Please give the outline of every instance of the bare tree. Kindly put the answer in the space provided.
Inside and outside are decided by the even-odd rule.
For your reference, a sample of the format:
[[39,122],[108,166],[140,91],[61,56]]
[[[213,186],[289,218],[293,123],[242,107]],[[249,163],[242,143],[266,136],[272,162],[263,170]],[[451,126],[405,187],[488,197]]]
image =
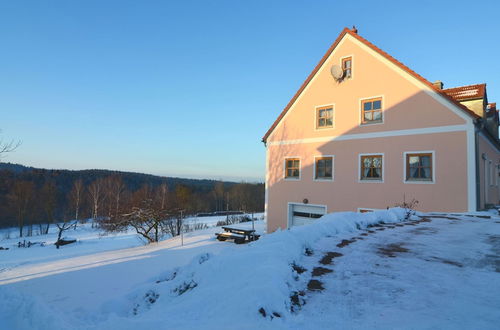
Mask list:
[[76,227],[77,222],[76,219],[73,223],[69,222],[66,222],[66,221],[61,224],[60,223],[56,223],[56,225],[58,229],[58,237],[55,245],[58,250],[61,244],[62,246],[61,242],[62,234],[67,230],[73,227]]
[[171,217],[165,209],[159,209],[151,199],[143,200],[141,207],[133,207],[130,213],[126,214],[120,216],[119,221],[111,222],[109,224],[109,228],[107,222],[103,222],[105,230],[119,230],[129,226],[135,229],[136,233],[148,243],[158,242],[166,232],[165,222]]
[[168,191],[168,187],[166,183],[162,183],[158,188],[156,193],[159,199],[160,209],[166,209],[167,205]]
[[93,221],[92,223],[92,227],[94,227],[95,222],[98,217],[99,212],[99,208],[101,204],[104,197],[103,184],[102,179],[97,179],[91,183],[88,187],[88,191],[92,207],[92,217]]
[[74,219],[78,221],[79,220],[79,216],[80,206],[82,201],[83,195],[82,195],[84,190],[83,181],[80,179],[78,179],[73,182],[72,188],[69,194],[68,198],[70,203],[74,209],[75,211],[74,215]]
[[[8,142],[4,141],[5,140],[0,139],[0,160],[2,156],[2,154],[8,153],[13,151],[19,147],[21,143],[20,141],[16,141],[12,140]],[[1,134],[1,129],[0,132]]]
[[216,211],[220,211],[224,209],[224,198],[225,190],[224,183],[220,181],[215,184],[213,192],[214,194],[216,206]]
[[34,183],[27,181],[16,181],[13,186],[11,191],[9,195],[9,199],[12,206],[15,210],[19,228],[19,236],[23,238],[23,229],[27,213],[31,207],[31,204],[33,199],[34,187]]
[[117,175],[106,177],[105,182],[105,189],[107,198],[108,208],[108,217],[116,216],[115,217],[119,214],[120,210],[120,204],[126,187],[121,177]]
[[46,181],[42,187],[40,191],[40,197],[42,204],[42,206],[46,216],[46,225],[44,228],[42,223],[39,224],[40,228],[40,234],[47,234],[50,226],[50,224],[54,222],[54,215],[57,204],[57,187],[53,181]]

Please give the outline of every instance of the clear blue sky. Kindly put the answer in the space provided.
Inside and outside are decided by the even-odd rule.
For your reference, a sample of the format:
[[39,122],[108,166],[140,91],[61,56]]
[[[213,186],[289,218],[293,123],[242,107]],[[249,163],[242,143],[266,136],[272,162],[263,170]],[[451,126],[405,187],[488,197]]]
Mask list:
[[265,149],[260,139],[343,28],[355,24],[360,34],[431,81],[441,79],[446,87],[487,82],[489,101],[500,101],[500,6],[498,1],[176,1],[44,1],[0,0],[0,126],[3,139],[22,139],[22,146],[4,160],[38,167],[79,169],[102,168],[177,176],[252,180],[263,180],[265,168]]

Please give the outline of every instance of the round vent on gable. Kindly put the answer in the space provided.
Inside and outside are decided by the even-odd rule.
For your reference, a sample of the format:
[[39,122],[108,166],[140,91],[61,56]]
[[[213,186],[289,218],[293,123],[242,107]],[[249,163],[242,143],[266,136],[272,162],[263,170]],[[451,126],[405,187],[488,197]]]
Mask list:
[[340,81],[343,77],[344,73],[342,69],[339,65],[332,65],[331,69],[330,70],[332,76],[336,81]]

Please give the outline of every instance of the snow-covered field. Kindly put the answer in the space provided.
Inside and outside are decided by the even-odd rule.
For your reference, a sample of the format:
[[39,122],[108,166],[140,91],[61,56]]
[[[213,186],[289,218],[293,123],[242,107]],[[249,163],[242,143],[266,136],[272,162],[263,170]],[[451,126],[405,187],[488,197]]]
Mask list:
[[[265,235],[258,241],[243,245],[216,241],[214,235],[221,228],[211,228],[186,234],[183,247],[178,237],[144,247],[131,233],[99,237],[90,229],[79,237],[81,243],[56,250],[54,246],[32,247],[27,249],[13,248],[0,252],[0,329],[284,329],[497,329],[500,321],[500,217],[487,213],[463,215],[420,214],[420,220],[404,221],[404,209],[368,213],[341,213],[326,215],[314,224]],[[262,234],[266,224],[258,220],[255,227]],[[251,223],[237,224],[249,228]],[[6,246],[4,239],[0,246]]]
[[[57,240],[57,229],[55,225],[52,225],[48,235],[25,237],[19,239],[19,233],[17,228],[0,229],[0,247],[11,249],[7,251],[0,251],[0,272],[22,265],[46,262],[102,252],[144,246],[144,241],[136,233],[132,228],[127,231],[114,234],[107,234],[100,230],[92,227],[90,222],[83,224],[79,224],[75,230],[71,229],[64,232],[64,236],[71,238],[77,239],[77,243],[73,245],[62,247],[57,251],[53,245]],[[183,222],[191,226],[204,224],[208,227],[215,227],[217,222],[226,220],[226,216],[213,216],[209,217],[188,217]],[[37,243],[29,248],[16,248],[19,241]],[[254,219],[263,220],[263,213],[254,213]],[[45,246],[40,246],[39,243],[43,243]]]

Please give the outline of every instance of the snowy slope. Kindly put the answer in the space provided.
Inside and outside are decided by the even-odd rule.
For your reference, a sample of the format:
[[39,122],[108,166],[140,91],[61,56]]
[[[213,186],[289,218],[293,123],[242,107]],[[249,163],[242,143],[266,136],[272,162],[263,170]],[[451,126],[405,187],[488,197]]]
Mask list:
[[[500,322],[500,284],[499,280],[500,218],[495,217],[488,219],[462,215],[450,219],[435,215],[425,215],[424,221],[404,221],[404,212],[401,208],[367,214],[341,213],[326,215],[314,224],[263,236],[259,241],[244,245],[216,241],[213,236],[216,228],[190,234],[182,248],[176,238],[150,246],[125,249],[14,267],[0,273],[0,324],[2,329],[245,329],[358,329],[371,328],[388,329],[405,328],[494,329]],[[319,267],[333,271],[315,276],[311,273]],[[335,256],[325,262],[324,255],[333,251]],[[368,227],[381,222],[386,223],[379,227]]]

